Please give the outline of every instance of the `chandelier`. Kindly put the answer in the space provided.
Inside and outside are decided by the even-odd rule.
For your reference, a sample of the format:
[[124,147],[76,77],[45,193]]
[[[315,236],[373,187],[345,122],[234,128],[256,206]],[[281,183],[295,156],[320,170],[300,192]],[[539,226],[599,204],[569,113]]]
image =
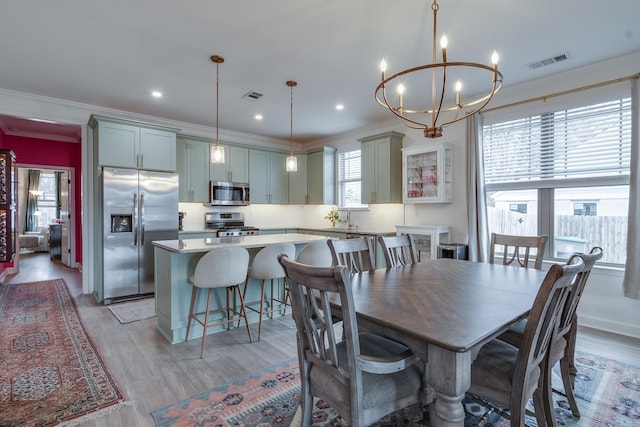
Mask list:
[[[375,89],[375,97],[377,102],[401,119],[406,126],[413,129],[423,129],[425,138],[434,138],[442,136],[442,129],[445,127],[479,112],[486,106],[502,85],[503,75],[497,70],[498,56],[494,50],[491,60],[493,66],[470,62],[447,62],[447,37],[443,35],[440,42],[441,62],[437,62],[436,36],[438,3],[434,0],[431,7],[433,11],[433,24],[432,63],[404,70],[387,77],[385,73],[387,64],[383,59],[380,65],[381,73],[381,81]],[[463,75],[483,79],[491,84],[478,96],[462,97],[462,82],[458,79],[453,85],[453,92],[447,79],[448,72],[457,76]],[[405,95],[405,80],[409,81],[418,95],[424,92],[427,96],[427,100],[419,99],[420,103]],[[397,89],[398,93],[397,103],[393,105],[387,94],[387,86],[392,83],[398,83]],[[430,106],[423,107],[430,102]],[[432,79],[428,80],[429,73]],[[450,95],[454,92],[455,96]]]
[[291,105],[290,112],[290,155],[286,159],[286,172],[293,172],[297,171],[297,158],[293,154],[293,88],[297,85],[297,81],[290,80],[285,83],[290,89],[291,94],[290,99],[291,99],[290,104]]
[[210,163],[225,163],[225,158],[224,147],[219,144],[219,64],[224,63],[224,58],[218,55],[214,55],[209,59],[216,64],[216,140],[215,145],[211,147],[210,158]]

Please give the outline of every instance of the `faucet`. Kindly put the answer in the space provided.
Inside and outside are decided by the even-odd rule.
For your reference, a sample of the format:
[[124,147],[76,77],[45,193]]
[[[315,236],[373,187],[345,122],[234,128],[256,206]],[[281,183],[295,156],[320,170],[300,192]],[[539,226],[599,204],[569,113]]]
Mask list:
[[347,211],[347,227],[349,230],[352,229],[351,215],[350,210],[349,208]]

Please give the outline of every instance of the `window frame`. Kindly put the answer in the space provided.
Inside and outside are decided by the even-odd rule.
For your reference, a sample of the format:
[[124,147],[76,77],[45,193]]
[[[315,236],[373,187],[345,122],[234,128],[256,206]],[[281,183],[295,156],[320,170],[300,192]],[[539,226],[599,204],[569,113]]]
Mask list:
[[[338,152],[337,171],[337,205],[339,209],[367,209],[369,205],[361,203],[362,197],[362,150],[360,149]],[[344,193],[345,185],[351,183],[360,183],[360,196],[359,194],[360,203],[345,204],[345,197]],[[345,166],[345,162],[349,160],[353,161],[359,158],[359,163],[357,167],[359,174],[353,171],[354,176],[344,177],[343,174],[347,168]],[[353,157],[346,159],[351,156]]]

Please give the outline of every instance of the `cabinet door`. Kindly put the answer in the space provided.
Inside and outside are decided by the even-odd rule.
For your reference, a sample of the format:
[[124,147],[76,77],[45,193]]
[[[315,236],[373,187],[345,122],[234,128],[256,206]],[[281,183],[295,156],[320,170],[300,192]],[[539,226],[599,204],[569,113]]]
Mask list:
[[271,152],[269,158],[269,186],[270,198],[269,203],[276,204],[288,204],[288,178],[286,170],[286,159],[287,155],[282,153],[277,153]]
[[408,149],[403,151],[403,203],[437,203],[450,202],[452,198],[452,147],[448,144],[442,143],[416,149]]
[[311,152],[307,154],[307,184],[308,204],[328,204],[330,205],[335,203],[335,149],[331,147],[324,147],[323,149]]
[[152,129],[140,128],[140,141],[138,167],[141,169],[168,171],[172,172],[176,171],[176,134],[158,129]]
[[264,204],[268,203],[269,189],[268,182],[269,160],[269,152],[251,149],[249,153],[249,156],[251,172],[249,177],[250,189],[250,200],[252,204]]
[[105,122],[100,122],[98,126],[98,133],[99,141],[98,154],[99,164],[103,166],[108,166],[132,168],[138,168],[138,162],[137,158],[140,134],[138,127],[124,124]]
[[376,141],[363,142],[361,148],[361,204],[370,204],[375,203],[375,199],[376,165],[375,145]]
[[307,204],[307,155],[296,154],[298,171],[292,172],[287,172],[289,183],[289,204]]
[[194,142],[178,141],[176,152],[178,176],[179,176],[179,201],[184,202],[200,202],[205,203],[209,201],[209,180],[208,175],[209,169],[209,159],[208,154],[209,144],[200,142]]
[[228,167],[229,173],[229,180],[233,182],[239,182],[244,183],[249,182],[249,149],[242,147],[230,146],[228,147],[229,153]]

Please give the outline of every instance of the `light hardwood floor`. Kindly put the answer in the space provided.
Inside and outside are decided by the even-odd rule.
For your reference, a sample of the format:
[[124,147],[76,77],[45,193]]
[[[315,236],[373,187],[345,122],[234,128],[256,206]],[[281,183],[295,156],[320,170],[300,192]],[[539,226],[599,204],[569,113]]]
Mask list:
[[[82,427],[156,426],[149,413],[153,410],[203,391],[226,383],[236,378],[289,358],[296,356],[295,327],[290,315],[263,322],[262,341],[249,344],[245,328],[240,328],[211,335],[207,339],[203,360],[199,358],[200,339],[171,346],[157,330],[155,318],[125,324],[121,324],[106,306],[97,303],[92,295],[82,295],[81,273],[63,265],[58,261],[50,261],[48,253],[40,254],[21,254],[20,273],[8,277],[4,283],[18,283],[61,278],[65,280],[76,302],[85,325],[130,404],[105,416],[81,423]],[[630,363],[637,364],[640,359],[640,341],[591,330],[580,328],[577,340],[577,349]]]

